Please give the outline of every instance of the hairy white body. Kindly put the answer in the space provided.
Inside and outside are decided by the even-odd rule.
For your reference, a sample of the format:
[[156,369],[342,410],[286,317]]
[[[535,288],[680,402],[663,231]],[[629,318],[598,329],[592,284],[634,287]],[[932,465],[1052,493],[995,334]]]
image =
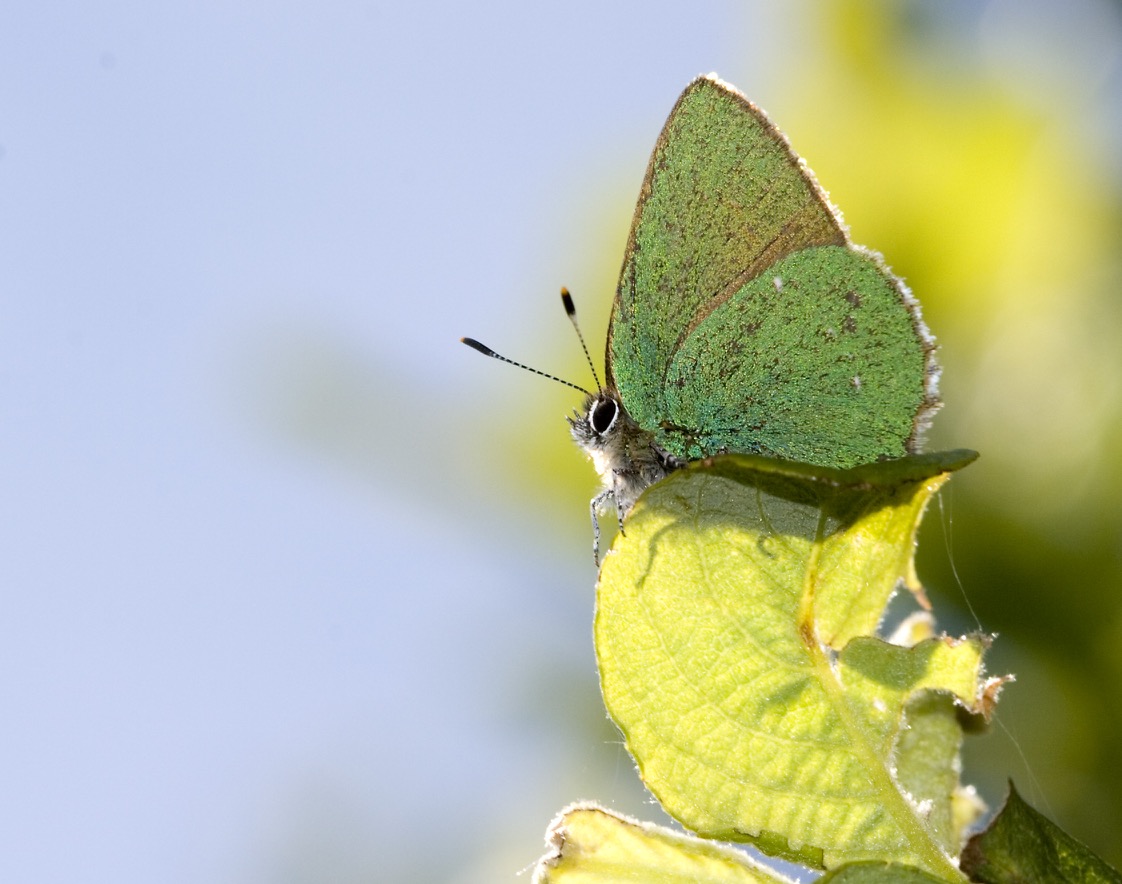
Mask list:
[[619,527],[622,532],[624,518],[645,489],[686,463],[655,444],[653,435],[639,426],[628,414],[615,392],[602,391],[587,398],[584,405],[584,413],[569,419],[572,438],[589,456],[603,484],[603,490],[591,500],[590,507],[594,533],[594,557],[598,561],[600,534],[598,516],[609,500],[614,500]]

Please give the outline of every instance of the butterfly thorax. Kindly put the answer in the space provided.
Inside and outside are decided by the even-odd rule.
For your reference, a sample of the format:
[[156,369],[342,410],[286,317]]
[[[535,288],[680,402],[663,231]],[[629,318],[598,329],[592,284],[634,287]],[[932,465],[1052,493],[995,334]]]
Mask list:
[[614,497],[620,518],[629,511],[643,490],[685,463],[657,445],[652,434],[641,427],[630,417],[616,393],[603,391],[588,397],[582,412],[569,419],[573,439],[589,456],[604,485],[604,493],[598,500]]

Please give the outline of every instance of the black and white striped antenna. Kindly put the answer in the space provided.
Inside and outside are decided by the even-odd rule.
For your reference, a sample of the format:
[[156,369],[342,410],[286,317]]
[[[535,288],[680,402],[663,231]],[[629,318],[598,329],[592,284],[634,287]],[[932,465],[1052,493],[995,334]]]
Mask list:
[[[461,342],[483,354],[565,385],[591,396],[591,392],[580,386],[556,376],[508,358],[498,353],[475,339],[468,337],[462,337]],[[564,308],[576,332],[589,365],[599,392],[603,389],[582,333],[577,322],[575,305],[569,291],[564,286],[561,290],[561,297]]]

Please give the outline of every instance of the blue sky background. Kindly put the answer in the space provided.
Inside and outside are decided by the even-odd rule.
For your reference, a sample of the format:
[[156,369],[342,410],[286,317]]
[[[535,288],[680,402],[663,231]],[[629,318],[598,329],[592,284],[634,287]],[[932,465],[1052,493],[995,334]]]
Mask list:
[[[580,397],[472,354],[456,340],[469,333],[513,357],[588,384],[580,353],[557,300],[560,285],[572,288],[597,357],[634,201],[654,138],[678,93],[693,76],[714,69],[770,111],[829,187],[829,127],[813,136],[814,120],[846,117],[846,106],[808,102],[804,79],[819,66],[818,3],[364,3],[8,4],[0,16],[0,862],[0,880],[33,882],[508,881],[538,856],[546,823],[565,802],[588,797],[658,820],[600,706],[590,634],[594,577],[586,509],[595,478],[569,443],[562,418]],[[1117,157],[1118,107],[1117,7],[1088,2],[912,4],[934,55],[952,59],[957,46],[1023,82],[1018,63],[1043,78],[1091,79],[1079,117],[1101,156]],[[986,409],[964,409],[945,432],[950,444],[983,446]],[[1101,66],[1071,73],[1070,59],[1091,54]],[[1084,31],[1056,29],[1057,9]]]

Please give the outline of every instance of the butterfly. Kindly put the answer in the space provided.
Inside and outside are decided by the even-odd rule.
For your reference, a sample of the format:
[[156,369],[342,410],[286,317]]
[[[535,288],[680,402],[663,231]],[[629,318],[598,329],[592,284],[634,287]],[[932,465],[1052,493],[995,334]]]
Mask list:
[[[613,307],[606,346],[606,380],[569,421],[573,439],[591,458],[604,486],[591,503],[596,559],[599,545],[598,513],[613,500],[620,525],[645,488],[692,460],[728,452],[752,453],[841,469],[916,452],[939,402],[935,343],[909,290],[874,252],[854,245],[839,214],[806,166],[765,113],[713,74],[695,79],[678,98],[655,145],[640,192]],[[464,339],[474,349],[510,362],[471,338]],[[571,298],[562,290],[566,311],[574,317]]]

